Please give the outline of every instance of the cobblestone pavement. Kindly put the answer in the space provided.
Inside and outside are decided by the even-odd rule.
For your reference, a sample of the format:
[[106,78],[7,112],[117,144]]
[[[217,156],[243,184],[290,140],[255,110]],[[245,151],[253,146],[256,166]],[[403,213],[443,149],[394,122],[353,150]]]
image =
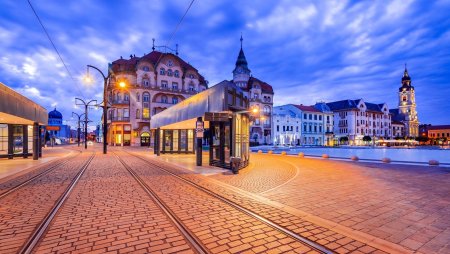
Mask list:
[[66,164],[53,170],[18,190],[0,199],[0,253],[15,253],[19,251],[22,246],[29,237],[36,227],[50,210],[55,202],[67,187],[76,174],[78,173],[81,166],[88,158],[91,153],[85,153],[71,160]]
[[[126,155],[120,156],[131,166],[183,222],[188,228],[206,247],[212,253],[278,253],[292,251],[292,253],[317,253],[308,247],[292,238],[264,224],[258,220],[191,186],[165,173],[151,167],[143,161]],[[165,169],[168,166],[164,164]],[[174,170],[178,173],[181,171]]]
[[[417,251],[423,253],[450,253],[450,222],[449,218],[450,210],[450,172],[448,168],[435,167],[391,165],[381,164],[344,162],[319,159],[309,159],[290,156],[252,154],[252,158],[256,165],[252,170],[267,174],[258,176],[255,180],[265,182],[264,177],[271,178],[275,175],[292,175],[291,170],[298,170],[297,176],[287,181],[280,181],[279,187],[262,189],[256,183],[244,184],[250,179],[243,181],[241,176],[210,176],[217,179],[250,192],[258,193],[272,201],[320,218],[331,224],[335,223],[357,233],[362,232],[375,237],[404,247],[412,251]],[[282,172],[271,173],[269,169]]]
[[105,252],[118,253],[193,253],[191,248],[177,230],[115,157],[109,154],[97,156],[74,189],[71,195],[53,222],[37,249],[37,253],[62,252],[85,253],[101,253]]

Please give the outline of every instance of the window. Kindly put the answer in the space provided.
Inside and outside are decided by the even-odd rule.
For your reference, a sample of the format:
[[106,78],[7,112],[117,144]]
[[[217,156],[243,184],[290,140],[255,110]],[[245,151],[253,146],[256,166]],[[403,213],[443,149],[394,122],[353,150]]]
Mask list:
[[130,109],[126,108],[124,109],[123,110],[123,117],[125,118],[129,118],[129,110]]
[[255,93],[254,95],[254,99],[258,99],[259,97],[259,95]]
[[148,93],[144,93],[143,96],[143,102],[149,102],[150,100],[150,95]]
[[177,104],[178,102],[178,98],[177,97],[173,97],[172,100],[172,104]]
[[172,60],[168,60],[167,62],[167,66],[171,67],[172,65],[173,67],[173,61]]
[[143,108],[142,117],[144,119],[148,119],[150,118],[149,109],[150,108]]
[[124,101],[129,102],[129,94],[127,93],[125,94],[124,95]]
[[188,77],[192,79],[196,78],[195,77],[193,74],[189,74]]
[[303,131],[306,132],[307,130],[307,125],[305,123],[304,126]]
[[148,66],[144,66],[143,69],[143,71],[148,72],[149,71],[149,67]]
[[402,99],[402,101],[406,102],[407,101],[407,97],[405,96],[403,96]]
[[189,84],[189,91],[195,91],[195,89],[194,84]]
[[277,125],[277,132],[279,132],[279,125]]
[[180,71],[176,70],[174,72],[174,77],[179,77],[179,72]]
[[163,103],[167,103],[168,101],[167,96],[163,95],[162,97],[161,95],[161,102]]
[[283,133],[285,130],[285,126],[283,126]]
[[163,88],[167,89],[168,87],[168,82],[166,81],[161,81],[161,88]]
[[303,114],[303,118],[306,119],[307,119],[307,114]]
[[144,87],[149,87],[150,82],[149,81],[148,79],[143,79],[143,81],[142,82]]
[[309,114],[309,120],[312,120],[312,114]]
[[172,70],[170,69],[168,69],[167,74],[168,76],[172,76],[173,74]]
[[174,90],[178,90],[178,83],[174,82],[172,82],[172,89]]
[[140,117],[140,109],[136,109],[136,119],[139,119]]
[[314,120],[317,120],[317,115],[314,115]]
[[138,103],[140,100],[140,95],[138,91],[136,94],[136,99]]
[[322,115],[319,115],[319,120],[322,120]]
[[165,69],[164,68],[160,68],[160,75],[165,75]]
[[269,106],[265,106],[264,109],[264,113],[270,113],[271,110]]

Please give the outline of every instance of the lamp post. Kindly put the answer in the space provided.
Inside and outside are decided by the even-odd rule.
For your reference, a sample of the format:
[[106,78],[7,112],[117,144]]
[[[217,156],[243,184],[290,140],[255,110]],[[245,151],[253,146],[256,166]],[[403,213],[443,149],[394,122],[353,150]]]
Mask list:
[[[75,101],[76,105],[83,105],[84,105],[85,109],[85,121],[84,119],[85,124],[84,129],[85,127],[85,135],[84,139],[85,143],[85,149],[87,149],[87,123],[89,122],[88,119],[88,107],[90,106],[95,106],[93,105],[97,104],[97,100],[90,100],[90,101],[86,103],[83,99],[77,98],[75,98]],[[79,103],[77,104],[77,101],[79,101]],[[91,104],[92,102],[92,105]]]
[[81,130],[80,126],[81,118],[84,114],[85,113],[81,114],[81,115],[74,112],[72,112],[72,116],[75,115],[78,117],[78,125],[77,132],[78,148],[80,145],[80,136]]

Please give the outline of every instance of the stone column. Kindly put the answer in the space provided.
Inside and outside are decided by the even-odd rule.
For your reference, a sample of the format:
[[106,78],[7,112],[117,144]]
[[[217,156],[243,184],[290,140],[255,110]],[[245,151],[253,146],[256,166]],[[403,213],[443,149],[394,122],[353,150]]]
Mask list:
[[22,129],[23,129],[22,133],[23,133],[22,137],[23,141],[23,158],[28,158],[28,129],[28,125],[22,125]]

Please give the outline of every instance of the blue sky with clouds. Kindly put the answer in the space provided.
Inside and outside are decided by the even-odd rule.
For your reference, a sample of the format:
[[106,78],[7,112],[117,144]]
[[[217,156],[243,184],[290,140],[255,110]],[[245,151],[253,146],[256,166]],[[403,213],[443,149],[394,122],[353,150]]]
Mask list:
[[[397,107],[397,93],[404,67],[406,61],[416,92],[417,107],[420,123],[450,124],[450,0],[423,1],[413,0],[373,1],[290,1],[276,0],[242,1],[196,0],[174,37],[169,46],[179,45],[180,56],[198,69],[212,85],[230,78],[239,49],[239,38],[242,31],[244,38],[244,50],[253,75],[271,84],[275,91],[275,104],[295,103],[310,104],[320,101],[363,98],[367,102],[386,102],[390,108]],[[49,110],[56,106],[69,121],[72,111],[81,110],[74,108],[74,97],[101,99],[103,86],[99,77],[93,85],[82,84],[80,77],[86,72],[86,64],[92,64],[106,71],[108,62],[133,54],[140,56],[151,51],[153,37],[159,46],[166,43],[191,0],[165,1],[161,0],[143,1],[108,1],[70,0],[66,1],[34,0],[32,3],[66,63],[75,80],[70,78],[26,1],[1,0],[0,8],[0,81],[38,102]],[[100,111],[92,111],[92,120],[99,120]]]

